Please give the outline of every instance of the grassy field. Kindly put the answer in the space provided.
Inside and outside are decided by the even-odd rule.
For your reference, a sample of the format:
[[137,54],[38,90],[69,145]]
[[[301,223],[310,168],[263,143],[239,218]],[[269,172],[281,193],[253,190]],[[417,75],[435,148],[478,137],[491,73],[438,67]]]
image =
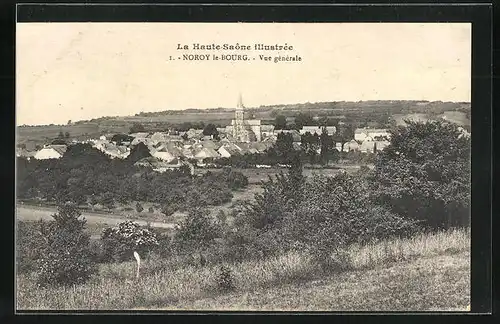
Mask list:
[[36,309],[83,310],[111,309],[218,310],[363,311],[437,311],[465,311],[470,299],[470,232],[466,230],[456,230],[433,234],[421,234],[411,239],[386,241],[364,246],[351,246],[348,252],[351,260],[350,270],[334,274],[326,274],[320,271],[305,253],[298,252],[264,260],[230,265],[235,281],[235,291],[225,294],[213,290],[218,267],[212,264],[203,267],[177,266],[174,260],[145,260],[139,280],[134,278],[135,264],[131,262],[116,264],[101,265],[99,275],[84,285],[67,288],[38,288],[30,275],[17,276],[17,308],[23,310]]
[[[242,173],[248,178],[249,184],[259,184],[263,181],[267,181],[269,176],[273,176],[281,172],[286,174],[289,170],[286,168],[273,168],[275,167],[267,169],[263,168],[262,169],[252,168],[247,169],[233,168],[233,170],[238,171]],[[336,174],[342,170],[349,172],[354,172],[360,169],[360,165],[343,165],[336,168],[329,168],[307,169],[303,169],[303,175],[308,177],[314,174],[321,174],[327,176],[332,176]],[[216,172],[220,172],[220,169],[195,169],[197,173],[206,173],[207,171]]]

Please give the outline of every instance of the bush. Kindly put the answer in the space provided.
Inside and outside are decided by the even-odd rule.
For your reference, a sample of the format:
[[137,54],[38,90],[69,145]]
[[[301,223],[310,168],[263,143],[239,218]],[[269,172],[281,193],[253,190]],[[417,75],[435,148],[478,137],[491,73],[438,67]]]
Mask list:
[[17,270],[21,273],[25,273],[36,270],[38,262],[42,256],[42,252],[45,247],[47,242],[42,234],[46,225],[44,221],[40,220],[39,222],[31,222],[17,221],[16,248],[16,260]]
[[132,256],[133,252],[136,251],[142,256],[147,254],[159,245],[157,238],[155,233],[149,229],[145,228],[141,228],[138,224],[132,221],[126,221],[118,224],[118,227],[104,229],[101,237],[104,253],[103,257],[105,261],[122,261],[129,260]]
[[221,265],[217,274],[216,279],[216,286],[218,291],[222,292],[226,292],[235,290],[234,276],[232,270],[228,267],[224,265]]
[[459,226],[468,226],[470,221],[470,137],[463,134],[457,125],[441,121],[417,122],[407,121],[407,125],[399,127],[392,132],[390,145],[382,152],[378,154],[373,182],[374,189],[378,194],[378,199],[395,213],[418,220],[422,220],[426,226],[432,229],[447,228]]
[[139,213],[141,213],[144,209],[142,205],[138,202],[137,201],[135,208],[135,210]]
[[223,174],[228,185],[231,190],[235,190],[244,188],[248,186],[248,178],[242,173],[238,171],[234,171],[230,169],[224,169]]
[[68,285],[84,283],[90,279],[91,275],[97,271],[96,265],[92,258],[89,245],[90,241],[90,236],[84,232],[86,222],[85,219],[80,219],[81,213],[73,204],[67,204],[59,206],[57,214],[52,215],[54,219],[42,234],[45,238],[47,243],[45,247],[42,251],[37,274],[37,281],[40,286],[53,285]]
[[[264,193],[256,196],[255,202],[243,207],[235,216],[235,224],[236,230],[228,235],[228,256],[264,257],[295,249],[308,250],[323,269],[349,267],[345,257],[344,249],[349,245],[355,243],[365,243],[390,237],[398,237],[411,235],[420,229],[416,221],[403,218],[376,204],[371,197],[367,179],[349,175],[345,172],[332,177],[328,177],[316,175],[305,182],[299,175],[281,175],[263,185]],[[338,262],[347,263],[341,266]]]
[[198,253],[200,264],[204,263],[205,259],[204,255],[209,247],[212,245],[214,239],[219,236],[220,233],[217,227],[211,219],[207,210],[200,208],[194,208],[189,210],[188,214],[182,222],[176,232],[174,238],[174,242],[178,251],[182,254],[188,253],[186,254]]
[[406,219],[394,214],[380,206],[375,205],[371,197],[367,181],[362,178],[352,176],[346,173],[341,173],[333,177],[325,177],[315,176],[307,183],[305,190],[308,194],[304,195],[304,199],[300,205],[289,214],[284,225],[288,240],[292,242],[299,241],[313,248],[322,247],[328,247],[329,250],[334,251],[350,244],[357,243],[365,243],[378,239],[399,236],[408,236],[419,229],[416,221]]

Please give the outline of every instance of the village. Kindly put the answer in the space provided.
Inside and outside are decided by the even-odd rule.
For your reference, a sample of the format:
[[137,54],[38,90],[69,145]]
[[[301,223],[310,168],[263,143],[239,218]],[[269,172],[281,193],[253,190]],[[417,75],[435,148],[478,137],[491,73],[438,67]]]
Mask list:
[[[97,138],[85,140],[55,141],[36,150],[29,150],[23,147],[18,147],[16,153],[17,157],[33,158],[38,160],[62,158],[68,146],[80,143],[88,143],[105,154],[112,159],[126,159],[130,154],[132,148],[142,143],[149,151],[150,157],[146,157],[136,162],[137,166],[151,167],[155,170],[160,172],[176,169],[187,163],[200,167],[212,165],[206,162],[250,154],[263,154],[275,144],[280,134],[286,134],[293,139],[293,149],[302,150],[304,136],[320,136],[325,132],[330,136],[337,134],[337,126],[304,125],[299,129],[276,129],[275,125],[269,124],[262,124],[261,120],[248,118],[240,95],[232,123],[224,127],[214,128],[210,133],[203,129],[196,129],[192,128],[186,131],[178,131],[174,129],[162,132],[138,132],[127,134],[105,134]],[[339,152],[349,152],[372,153],[383,150],[389,144],[390,134],[388,129],[381,129],[365,127],[354,130],[353,138],[347,138],[342,142],[334,142],[334,148]],[[269,165],[257,165],[265,169]],[[316,153],[320,153],[319,146]]]

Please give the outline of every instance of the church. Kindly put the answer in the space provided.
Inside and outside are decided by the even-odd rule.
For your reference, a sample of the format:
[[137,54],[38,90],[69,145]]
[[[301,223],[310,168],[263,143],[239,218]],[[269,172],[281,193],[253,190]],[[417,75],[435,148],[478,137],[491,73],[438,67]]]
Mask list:
[[226,126],[225,130],[226,134],[231,135],[235,141],[244,142],[258,142],[262,140],[261,120],[253,119],[246,119],[245,114],[244,107],[241,94],[240,94],[235,112],[234,118],[231,122],[231,125]]

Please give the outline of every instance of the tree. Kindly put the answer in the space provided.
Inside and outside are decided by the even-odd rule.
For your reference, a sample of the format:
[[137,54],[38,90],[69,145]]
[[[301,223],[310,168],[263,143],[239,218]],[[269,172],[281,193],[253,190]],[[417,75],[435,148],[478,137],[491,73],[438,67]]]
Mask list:
[[282,115],[277,115],[275,118],[275,129],[279,130],[281,129],[285,129],[287,124],[286,117]]
[[282,227],[287,242],[303,245],[306,251],[310,252],[322,268],[331,270],[332,266],[339,268],[349,266],[345,251],[346,247],[354,243],[365,244],[375,239],[386,239],[392,237],[412,235],[418,228],[415,222],[389,212],[386,208],[375,205],[368,189],[368,183],[362,178],[350,175],[344,172],[331,177],[315,176],[305,184],[304,192],[299,203],[285,215]]
[[125,134],[116,134],[111,137],[111,141],[114,142],[115,142],[119,145],[123,144],[123,142],[127,142],[131,143],[132,142],[134,138],[132,136]]
[[204,254],[211,245],[213,241],[218,235],[218,230],[214,223],[211,219],[207,210],[200,208],[191,208],[189,211],[187,216],[181,223],[174,237],[174,240],[179,248],[189,253],[195,252],[197,251],[199,255],[200,265],[203,265],[205,259]]
[[138,224],[132,221],[127,221],[120,223],[117,227],[111,228],[106,228],[101,235],[101,241],[103,242],[104,252],[104,261],[123,261],[132,259],[133,252],[136,251],[141,255],[147,254],[159,245],[159,244],[156,234],[151,230],[147,228],[143,228]]
[[86,219],[80,219],[81,214],[74,204],[66,204],[58,207],[58,213],[51,216],[55,219],[49,225],[46,232],[42,234],[47,242],[42,254],[37,280],[40,285],[69,285],[83,283],[90,279],[91,275],[97,271],[96,264],[92,261],[90,247],[90,235],[85,232]]
[[144,209],[142,205],[138,202],[136,202],[136,204],[135,208],[138,213],[141,213]]
[[318,135],[315,132],[313,136],[310,132],[306,132],[305,134],[301,136],[301,146],[303,151],[306,155],[308,158],[310,163],[313,164],[315,163],[318,149],[319,149],[319,144],[320,144]]
[[140,142],[132,148],[130,153],[125,160],[127,162],[131,164],[133,164],[142,159],[147,157],[151,157],[151,155],[149,149],[144,143]]
[[67,125],[71,125],[72,124],[72,120],[68,120]]
[[104,192],[99,198],[101,204],[109,210],[113,209],[115,206],[115,202],[113,194],[110,192]]
[[91,207],[93,211],[95,206],[96,205],[98,204],[98,201],[94,194],[93,194],[89,196],[87,201]]
[[326,127],[323,127],[322,133],[320,137],[320,145],[321,149],[320,153],[320,157],[322,164],[328,164],[329,161],[338,159],[337,151],[335,148],[335,143],[332,136],[329,135],[327,130]]
[[175,203],[171,202],[173,203],[168,203],[161,206],[161,213],[165,215],[166,219],[167,218],[174,214],[179,208],[179,206]]
[[280,111],[276,109],[272,109],[270,113],[269,112],[270,117],[275,118],[279,115]]
[[67,131],[66,131],[64,137],[65,135],[66,140],[67,139],[70,137],[70,133]]
[[211,136],[214,138],[219,136],[219,133],[215,125],[210,123],[206,125],[203,130],[203,135],[207,136]]
[[64,134],[62,130],[61,130],[58,135],[59,140],[60,139],[64,139]]
[[67,144],[65,140],[61,139],[58,139],[60,138],[54,140],[50,143],[53,145],[65,145]]
[[274,148],[278,157],[280,158],[283,163],[288,163],[294,155],[293,138],[292,134],[288,133],[279,133],[277,137],[277,140],[275,144],[274,143]]
[[299,113],[295,118],[295,122],[297,129],[302,129],[303,126],[312,125],[314,125],[315,124],[313,118],[310,114],[306,113]]
[[338,127],[337,129],[337,133],[333,135],[334,137],[334,141],[340,142],[341,144],[341,152],[343,152],[344,146],[344,144],[348,142],[353,139],[354,139],[354,128],[353,126],[348,124],[344,124],[344,125]]
[[397,127],[391,131],[390,145],[377,155],[373,185],[379,193],[379,200],[391,208],[395,212],[424,222],[427,227],[434,229],[469,225],[470,203],[470,160],[471,146],[470,137],[463,135],[457,125],[443,121],[433,121],[423,122],[406,121],[406,125]]
[[131,135],[133,133],[144,132],[145,130],[144,126],[140,123],[136,122],[130,127],[130,131]]

